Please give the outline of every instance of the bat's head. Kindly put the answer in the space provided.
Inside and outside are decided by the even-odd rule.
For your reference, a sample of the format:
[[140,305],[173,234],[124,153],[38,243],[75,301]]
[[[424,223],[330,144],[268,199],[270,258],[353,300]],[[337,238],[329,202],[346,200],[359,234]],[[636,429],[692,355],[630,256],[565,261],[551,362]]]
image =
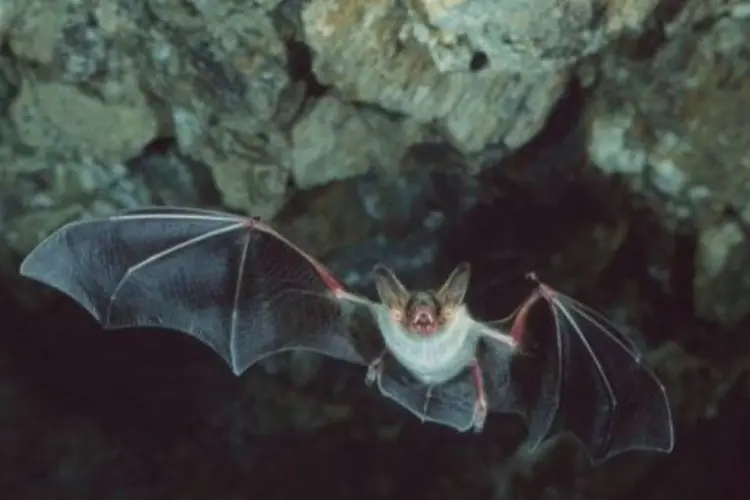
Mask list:
[[393,321],[401,325],[405,331],[421,336],[433,335],[441,331],[444,326],[449,325],[462,308],[469,282],[470,270],[468,263],[463,263],[456,267],[440,289],[436,291],[430,290],[409,291],[404,287],[391,270],[381,265],[376,266],[374,270],[376,287],[382,303],[389,309]]

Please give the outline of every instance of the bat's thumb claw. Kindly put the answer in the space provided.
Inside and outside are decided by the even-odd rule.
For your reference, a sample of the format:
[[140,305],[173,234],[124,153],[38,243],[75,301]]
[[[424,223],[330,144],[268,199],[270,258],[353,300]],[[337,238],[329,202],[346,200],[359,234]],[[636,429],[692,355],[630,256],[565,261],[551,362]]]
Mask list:
[[487,407],[486,402],[480,401],[475,405],[472,426],[473,432],[477,434],[482,432],[487,417],[488,411]]
[[379,358],[374,361],[368,365],[367,370],[365,377],[365,383],[367,387],[372,386],[379,377],[381,373],[382,369],[382,360]]

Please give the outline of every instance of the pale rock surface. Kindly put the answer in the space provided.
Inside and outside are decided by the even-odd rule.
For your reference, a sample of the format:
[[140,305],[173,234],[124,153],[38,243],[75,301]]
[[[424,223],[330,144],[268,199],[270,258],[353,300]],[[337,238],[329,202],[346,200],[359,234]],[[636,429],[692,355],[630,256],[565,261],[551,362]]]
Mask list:
[[447,140],[466,153],[476,152],[495,142],[502,142],[512,149],[520,147],[541,129],[546,117],[565,89],[568,79],[567,72],[563,70],[550,71],[543,76],[504,71],[442,72],[432,59],[426,48],[410,40],[402,40],[399,33],[408,20],[408,12],[395,0],[359,0],[343,3],[332,0],[313,0],[303,9],[302,16],[306,38],[315,54],[314,72],[323,83],[332,84],[349,100],[376,104],[389,111],[404,114],[423,124],[434,122]]
[[[671,36],[649,60],[639,61],[612,55],[605,58],[600,68],[602,82],[589,106],[590,133],[589,152],[593,162],[606,172],[622,174],[637,192],[644,193],[659,206],[671,227],[691,219],[696,222],[699,242],[696,260],[696,306],[701,316],[731,325],[750,312],[750,301],[739,297],[750,297],[750,260],[746,259],[747,235],[737,224],[750,224],[750,149],[750,56],[750,18],[719,17],[698,39],[690,30],[688,19],[696,20],[708,7],[691,4],[677,20]],[[740,221],[727,220],[726,209],[738,214]],[[729,9],[725,4],[714,16]]]

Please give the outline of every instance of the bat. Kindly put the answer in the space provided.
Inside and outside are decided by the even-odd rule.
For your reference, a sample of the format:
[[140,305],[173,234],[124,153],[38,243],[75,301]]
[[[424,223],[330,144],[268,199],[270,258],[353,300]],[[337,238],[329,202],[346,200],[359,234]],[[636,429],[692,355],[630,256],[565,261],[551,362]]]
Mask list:
[[[326,267],[259,219],[208,210],[176,207],[153,207],[122,212],[111,216],[68,223],[41,242],[22,262],[19,273],[70,296],[107,329],[154,326],[186,333],[214,350],[238,377],[262,358],[291,349],[307,349],[363,368],[363,381],[420,419],[462,431],[481,432],[489,413],[516,414],[527,423],[527,441],[534,445],[565,432],[575,436],[595,463],[632,449],[670,453],[674,444],[673,420],[664,387],[643,362],[632,342],[600,314],[529,275],[533,289],[527,300],[506,318],[492,322],[478,321],[464,303],[470,280],[470,264],[460,263],[438,289],[409,291],[389,268],[377,264],[372,272],[379,301],[349,292]],[[546,311],[552,321],[541,329],[533,327],[537,309]]]

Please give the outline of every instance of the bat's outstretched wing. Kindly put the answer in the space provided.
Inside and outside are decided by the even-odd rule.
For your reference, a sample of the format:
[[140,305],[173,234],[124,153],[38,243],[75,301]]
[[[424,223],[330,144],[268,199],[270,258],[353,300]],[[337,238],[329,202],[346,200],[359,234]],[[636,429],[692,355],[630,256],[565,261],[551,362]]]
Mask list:
[[461,432],[470,430],[473,424],[474,404],[478,396],[470,371],[468,367],[452,379],[441,384],[427,385],[419,381],[411,374],[391,355],[386,354],[383,359],[382,370],[377,380],[378,387],[381,393],[401,406],[423,421],[431,422],[451,427]]
[[[519,343],[519,351],[509,365],[507,353],[496,352],[486,367],[521,368],[521,372],[512,370],[513,382],[508,389],[490,397],[492,402],[503,396],[526,415],[529,430],[527,439],[537,444],[560,433],[572,433],[585,447],[592,461],[598,463],[629,450],[671,451],[674,445],[674,430],[670,406],[663,386],[641,358],[632,342],[601,315],[577,301],[537,281],[537,287],[513,318],[511,334]],[[538,351],[527,356],[524,352],[531,336],[528,318],[535,304],[546,305],[552,317],[556,342],[543,342],[540,349],[529,346],[528,352]],[[522,366],[529,362],[533,368]]]
[[187,333],[211,347],[239,374],[264,356],[292,348],[309,349],[353,363],[366,364],[360,345],[352,335],[353,322],[377,335],[367,301],[347,294],[324,267],[260,221],[219,212],[181,208],[163,207],[127,211],[113,216],[67,224],[47,238],[26,257],[20,268],[21,274],[60,290],[80,303],[106,328],[159,326]]

